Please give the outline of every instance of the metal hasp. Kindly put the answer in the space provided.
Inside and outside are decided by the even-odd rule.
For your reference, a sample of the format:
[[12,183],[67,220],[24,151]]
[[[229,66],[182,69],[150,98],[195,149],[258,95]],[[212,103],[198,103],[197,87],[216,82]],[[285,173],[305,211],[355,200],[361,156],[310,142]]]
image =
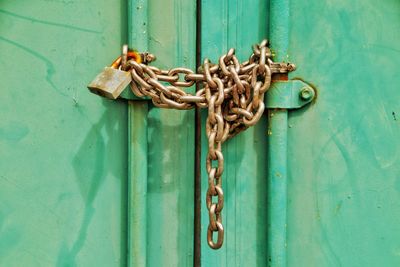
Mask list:
[[313,88],[304,82],[300,80],[292,80],[288,81],[275,81],[271,84],[271,88],[267,91],[266,106],[269,109],[277,108],[278,109],[297,109],[302,107],[306,105],[311,102],[315,97],[316,93]]

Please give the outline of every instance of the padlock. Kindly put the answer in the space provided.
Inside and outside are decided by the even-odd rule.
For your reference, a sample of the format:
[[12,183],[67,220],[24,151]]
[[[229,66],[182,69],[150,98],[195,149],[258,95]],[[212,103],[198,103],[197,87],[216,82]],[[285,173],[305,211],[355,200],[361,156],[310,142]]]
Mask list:
[[120,69],[121,61],[125,61],[122,63],[125,63],[127,59],[132,59],[140,63],[141,61],[141,57],[138,53],[131,51],[127,52],[127,46],[124,46],[122,56],[118,57],[110,66],[105,68],[101,73],[97,75],[93,81],[87,86],[91,92],[110,99],[116,99],[128,85],[132,80],[130,72],[126,71]]

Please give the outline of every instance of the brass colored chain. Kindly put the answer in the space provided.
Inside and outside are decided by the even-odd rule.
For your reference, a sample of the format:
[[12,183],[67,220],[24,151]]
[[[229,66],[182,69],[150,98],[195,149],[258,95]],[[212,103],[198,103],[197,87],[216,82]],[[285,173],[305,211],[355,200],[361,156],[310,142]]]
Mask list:
[[[208,243],[211,248],[218,249],[223,245],[224,231],[221,212],[224,205],[224,193],[222,187],[222,176],[224,169],[224,158],[221,148],[225,141],[258,122],[265,110],[264,99],[265,93],[270,87],[272,73],[286,73],[295,69],[294,64],[284,63],[276,63],[272,61],[272,54],[267,40],[263,40],[261,43],[253,46],[253,52],[248,61],[240,63],[235,55],[235,50],[231,49],[224,55],[219,58],[218,64],[213,64],[207,58],[198,70],[198,74],[187,68],[175,68],[168,70],[164,70],[131,60],[124,62],[122,68],[131,72],[132,77],[131,88],[134,94],[140,97],[149,96],[156,107],[187,110],[195,107],[208,108],[208,116],[206,122],[206,133],[208,140],[208,151],[206,161],[206,166],[208,174],[208,189],[206,195],[206,203],[209,214],[209,224],[207,234]],[[179,88],[190,87],[195,83],[201,83],[203,88],[194,94],[190,94]],[[217,233],[217,242],[213,237],[213,233]],[[149,54],[149,62],[154,58]],[[215,203],[212,198],[216,198]]]

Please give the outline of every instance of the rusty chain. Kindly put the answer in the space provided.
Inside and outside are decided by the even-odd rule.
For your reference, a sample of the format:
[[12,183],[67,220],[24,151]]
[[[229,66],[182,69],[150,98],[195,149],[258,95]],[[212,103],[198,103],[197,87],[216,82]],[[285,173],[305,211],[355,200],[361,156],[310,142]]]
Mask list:
[[[286,73],[295,69],[295,65],[288,63],[276,63],[272,61],[272,54],[266,39],[260,43],[253,46],[253,52],[248,60],[240,64],[235,54],[235,50],[231,49],[224,55],[219,58],[218,64],[211,63],[209,59],[205,59],[197,74],[187,68],[173,68],[169,70],[164,70],[132,60],[127,60],[126,54],[122,56],[122,69],[131,72],[132,77],[131,88],[135,95],[140,97],[149,96],[156,107],[187,110],[195,107],[208,108],[208,116],[206,122],[206,133],[208,140],[208,151],[206,161],[206,165],[208,176],[208,189],[206,195],[206,203],[209,214],[209,224],[207,234],[208,245],[215,250],[221,247],[224,239],[224,230],[221,213],[224,205],[224,193],[222,187],[222,176],[224,169],[224,159],[222,151],[222,145],[225,141],[258,122],[265,109],[264,97],[271,84],[271,74],[276,73]],[[179,88],[190,87],[196,83],[200,83],[204,86],[194,94],[190,94]],[[147,54],[147,62],[155,59],[151,54]],[[217,232],[217,241],[215,242],[213,236]],[[215,203],[212,198],[216,198]]]

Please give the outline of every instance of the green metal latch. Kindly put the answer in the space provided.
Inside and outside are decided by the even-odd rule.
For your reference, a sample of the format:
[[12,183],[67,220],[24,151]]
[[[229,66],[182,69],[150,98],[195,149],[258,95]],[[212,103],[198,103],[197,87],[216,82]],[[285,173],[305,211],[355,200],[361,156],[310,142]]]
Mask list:
[[272,83],[270,88],[267,92],[266,99],[266,107],[270,109],[272,108],[293,109],[297,109],[302,107],[310,103],[315,99],[316,93],[314,89],[309,85],[301,80],[291,80],[287,81],[276,81]]

